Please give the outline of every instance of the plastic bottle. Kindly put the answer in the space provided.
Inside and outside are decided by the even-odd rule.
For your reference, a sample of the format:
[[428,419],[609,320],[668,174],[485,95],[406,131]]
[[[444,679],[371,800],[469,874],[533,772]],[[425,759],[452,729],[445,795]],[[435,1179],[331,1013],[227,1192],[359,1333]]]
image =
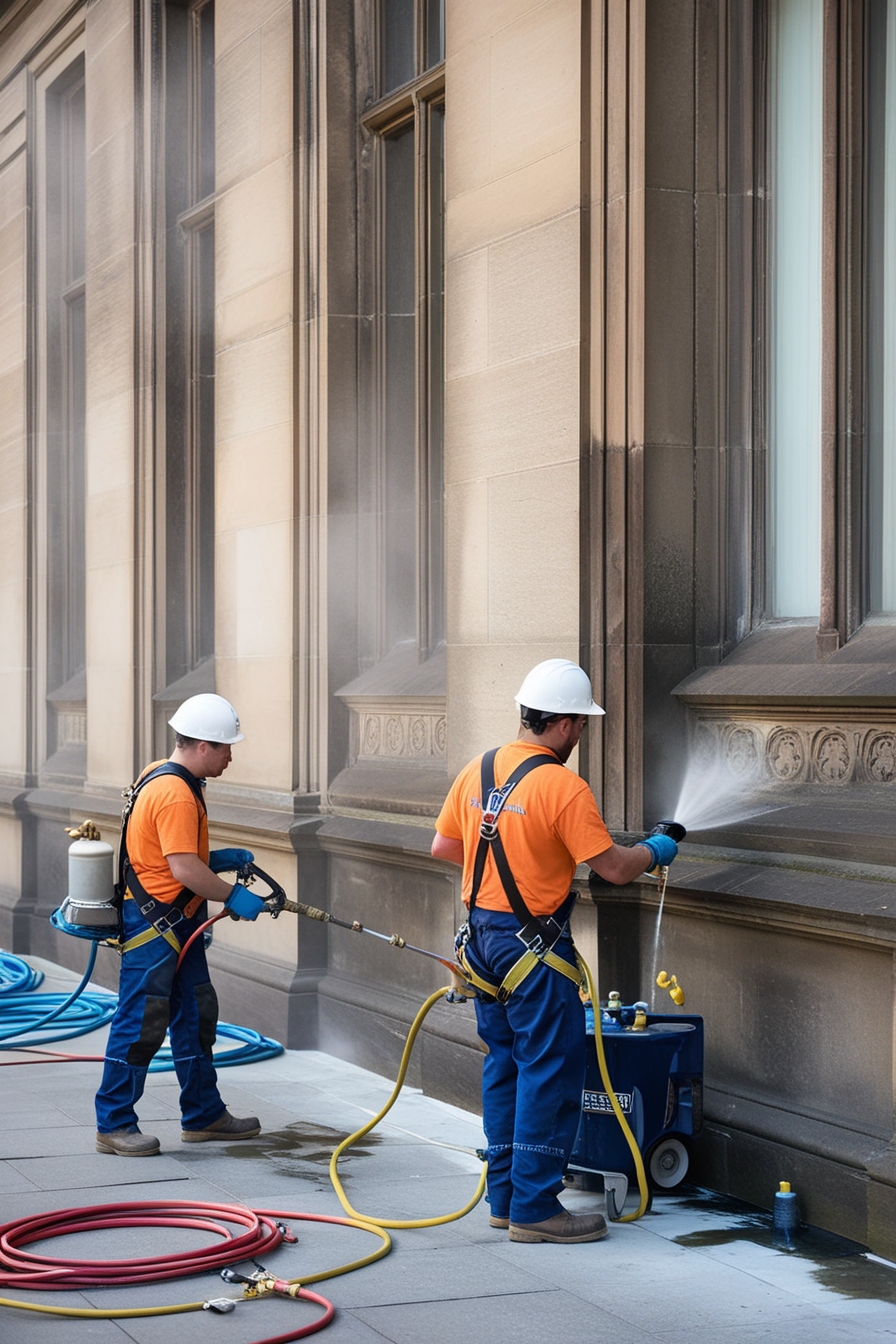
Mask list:
[[776,1246],[785,1249],[794,1249],[800,1225],[799,1209],[796,1193],[792,1191],[789,1181],[780,1181],[778,1190],[775,1194],[773,1214],[773,1241]]

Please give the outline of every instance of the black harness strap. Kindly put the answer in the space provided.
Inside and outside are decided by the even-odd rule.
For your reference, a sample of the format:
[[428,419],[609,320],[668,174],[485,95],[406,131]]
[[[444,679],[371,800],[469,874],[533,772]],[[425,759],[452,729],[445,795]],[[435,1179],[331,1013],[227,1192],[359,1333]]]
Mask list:
[[162,935],[184,919],[184,909],[196,895],[185,887],[170,903],[157,900],[147,892],[131,863],[127,848],[127,831],[129,821],[137,796],[149,782],[163,775],[174,775],[182,779],[188,786],[196,799],[202,814],[206,814],[205,802],[198,779],[184,767],[169,760],[147,774],[128,790],[128,801],[123,814],[119,853],[119,878],[116,890],[117,897],[123,901],[126,890],[130,890],[137,901],[140,912]]
[[563,765],[557,756],[540,753],[526,759],[514,770],[500,789],[495,788],[494,762],[497,752],[497,747],[483,754],[481,764],[480,804],[482,811],[479,845],[475,856],[469,908],[472,915],[483,876],[488,853],[492,852],[507,899],[521,927],[517,936],[538,957],[550,949],[562,932],[575,899],[574,893],[547,919],[536,918],[530,912],[513,876],[497,827],[498,820],[507,798],[519,782],[534,769],[545,764]]

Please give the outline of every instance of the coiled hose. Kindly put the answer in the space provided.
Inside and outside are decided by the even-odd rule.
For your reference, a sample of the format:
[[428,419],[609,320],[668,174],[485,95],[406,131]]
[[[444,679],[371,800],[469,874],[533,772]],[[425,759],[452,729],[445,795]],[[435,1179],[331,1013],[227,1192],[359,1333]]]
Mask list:
[[0,995],[35,989],[42,981],[44,977],[42,972],[33,968],[21,959],[13,954],[0,950]]
[[[363,1221],[306,1213],[182,1201],[150,1201],[65,1209],[17,1220],[0,1227],[0,1287],[66,1290],[163,1282],[196,1274],[219,1272],[227,1282],[243,1284],[242,1297],[221,1297],[159,1307],[107,1309],[77,1308],[38,1304],[0,1297],[0,1306],[44,1314],[83,1319],[123,1319],[207,1310],[222,1314],[234,1310],[238,1304],[276,1294],[321,1305],[325,1313],[315,1321],[282,1334],[260,1340],[255,1344],[288,1344],[323,1329],[334,1318],[335,1308],[329,1300],[307,1289],[307,1285],[373,1262],[389,1252],[392,1241],[384,1230]],[[381,1245],[368,1256],[332,1270],[284,1281],[258,1266],[258,1257],[296,1239],[281,1219],[339,1224],[377,1235]],[[207,1246],[179,1253],[103,1261],[66,1259],[38,1254],[27,1249],[30,1244],[70,1234],[129,1227],[175,1227],[210,1232],[218,1239]],[[256,1265],[254,1273],[241,1274],[235,1266],[250,1261]]]
[[[86,1034],[101,1027],[111,1020],[118,1003],[117,995],[85,991],[95,964],[99,944],[93,941],[87,967],[77,988],[70,994],[33,992],[45,977],[12,953],[0,952],[0,1043],[13,1050],[26,1050],[40,1056],[38,1047]],[[230,1049],[216,1051],[214,1058],[215,1068],[239,1066],[274,1057],[284,1052],[283,1044],[250,1028],[219,1022],[217,1028],[218,1036],[242,1043]],[[150,1065],[150,1073],[174,1070],[170,1047],[162,1046]],[[96,1060],[102,1056],[63,1054],[56,1051],[42,1058],[14,1063],[39,1063],[51,1056],[56,1062]],[[32,991],[27,993],[16,993],[21,989]]]

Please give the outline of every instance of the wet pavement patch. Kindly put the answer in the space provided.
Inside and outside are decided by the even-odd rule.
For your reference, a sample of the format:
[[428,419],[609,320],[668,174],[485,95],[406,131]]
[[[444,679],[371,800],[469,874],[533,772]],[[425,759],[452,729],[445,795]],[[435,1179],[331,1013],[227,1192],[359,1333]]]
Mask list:
[[[267,1130],[251,1141],[240,1141],[229,1145],[215,1146],[229,1156],[240,1158],[265,1159],[274,1163],[278,1171],[293,1177],[315,1179],[326,1178],[333,1150],[347,1137],[346,1133],[324,1126],[301,1122],[296,1122],[278,1130]],[[354,1158],[367,1156],[370,1149],[380,1142],[377,1136],[370,1134],[349,1149],[340,1161],[340,1170]]]
[[772,1213],[733,1198],[702,1189],[685,1187],[682,1194],[673,1200],[677,1211],[690,1210],[699,1215],[717,1215],[717,1224],[671,1237],[674,1243],[689,1249],[708,1249],[746,1242],[809,1262],[814,1279],[820,1286],[850,1298],[873,1300],[896,1304],[896,1266],[872,1257],[865,1246],[827,1231],[804,1224],[785,1241],[773,1225]]

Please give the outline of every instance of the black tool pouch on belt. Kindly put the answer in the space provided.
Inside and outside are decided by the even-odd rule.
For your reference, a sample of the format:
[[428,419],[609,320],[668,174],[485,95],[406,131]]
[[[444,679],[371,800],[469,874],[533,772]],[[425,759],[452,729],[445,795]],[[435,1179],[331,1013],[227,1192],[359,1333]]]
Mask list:
[[484,753],[481,764],[481,797],[482,821],[480,829],[480,839],[475,858],[470,900],[470,911],[472,916],[489,850],[493,855],[508,902],[521,927],[516,936],[537,957],[543,956],[560,937],[575,899],[574,893],[550,918],[536,918],[530,912],[514,879],[498,830],[498,820],[507,798],[518,782],[534,769],[544,764],[563,765],[556,756],[544,754],[529,757],[518,766],[499,789],[495,787],[494,763],[497,749]]
[[184,919],[184,910],[196,894],[184,888],[172,902],[159,901],[147,892],[130,862],[126,839],[129,820],[137,796],[149,782],[163,775],[175,775],[183,780],[192,791],[203,816],[207,810],[199,781],[184,767],[169,761],[150,772],[129,788],[126,795],[127,801],[123,812],[119,850],[118,881],[115,889],[119,910],[127,889],[131,892],[143,917],[163,935]]

